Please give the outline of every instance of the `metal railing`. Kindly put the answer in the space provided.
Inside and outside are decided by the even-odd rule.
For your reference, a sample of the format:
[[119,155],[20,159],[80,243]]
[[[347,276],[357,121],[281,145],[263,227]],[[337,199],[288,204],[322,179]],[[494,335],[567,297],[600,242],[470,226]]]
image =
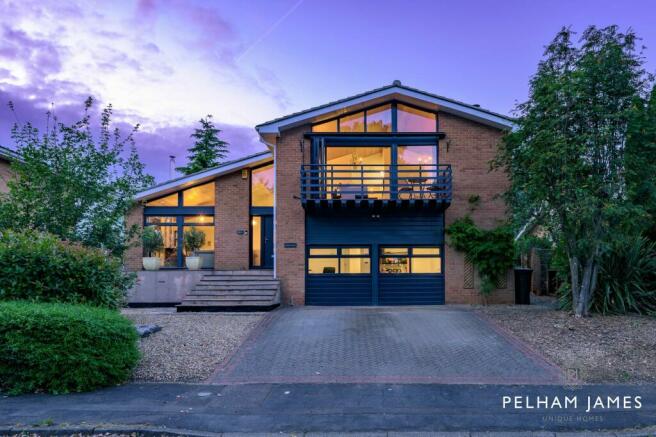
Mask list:
[[452,193],[452,178],[450,165],[427,164],[415,165],[410,164],[394,165],[332,165],[310,164],[301,166],[301,200],[364,200],[368,199],[393,200],[438,200],[444,202],[450,202]]

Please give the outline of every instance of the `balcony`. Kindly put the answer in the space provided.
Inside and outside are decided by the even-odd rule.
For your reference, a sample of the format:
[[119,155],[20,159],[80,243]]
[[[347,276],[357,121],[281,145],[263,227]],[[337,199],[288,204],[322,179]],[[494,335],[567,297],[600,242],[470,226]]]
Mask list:
[[452,177],[450,165],[425,164],[417,165],[331,165],[312,164],[301,166],[301,201],[305,209],[326,208],[395,208],[444,209],[450,205],[452,194]]

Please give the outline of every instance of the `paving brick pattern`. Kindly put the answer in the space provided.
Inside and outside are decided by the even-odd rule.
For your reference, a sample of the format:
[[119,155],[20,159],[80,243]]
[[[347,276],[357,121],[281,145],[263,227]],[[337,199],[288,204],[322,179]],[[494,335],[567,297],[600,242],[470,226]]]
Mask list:
[[548,363],[521,344],[505,336],[470,310],[444,307],[430,308],[329,308],[307,307],[280,310],[270,314],[225,366],[217,371],[210,381],[217,383],[286,382],[323,382],[508,383],[545,384],[563,382],[561,371]]

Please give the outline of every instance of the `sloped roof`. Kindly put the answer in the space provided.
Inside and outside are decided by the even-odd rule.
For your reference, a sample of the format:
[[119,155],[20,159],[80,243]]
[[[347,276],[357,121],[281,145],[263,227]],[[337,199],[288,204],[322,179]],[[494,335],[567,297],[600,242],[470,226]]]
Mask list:
[[273,153],[268,150],[229,161],[212,168],[166,181],[155,185],[139,193],[135,196],[135,200],[140,201],[162,196],[181,189],[209,181],[217,177],[246,168],[255,167],[273,161]]
[[394,81],[392,84],[321,105],[285,116],[257,125],[256,129],[261,135],[272,134],[278,134],[282,129],[305,123],[309,121],[316,122],[333,117],[360,105],[365,106],[375,102],[393,98],[398,100],[416,104],[451,113],[502,129],[511,129],[515,126],[512,118],[480,107],[442,96],[407,86],[402,85],[400,81]]
[[4,159],[8,161],[15,160],[19,158],[17,153],[14,151],[5,147],[1,146],[0,147],[0,158]]

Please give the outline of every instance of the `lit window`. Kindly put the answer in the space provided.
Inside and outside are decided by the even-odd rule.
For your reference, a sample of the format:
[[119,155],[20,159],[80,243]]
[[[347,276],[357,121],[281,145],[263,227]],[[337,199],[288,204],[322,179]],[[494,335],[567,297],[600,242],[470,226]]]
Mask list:
[[411,107],[402,104],[398,104],[397,109],[397,132],[435,132],[437,127],[436,118],[436,114]]
[[327,132],[329,133],[334,132],[338,132],[338,127],[337,120],[333,120],[326,122],[315,125],[312,127],[312,131],[315,132]]
[[149,224],[176,224],[177,222],[177,217],[173,216],[147,216],[146,219],[146,223]]
[[340,274],[344,275],[355,274],[371,274],[371,263],[368,247],[345,247],[343,248],[310,248],[308,260],[308,274]]
[[337,256],[337,249],[335,248],[311,248],[310,251],[310,256],[329,255],[333,256]]
[[338,258],[308,258],[308,274],[334,274],[338,273]]
[[206,184],[183,190],[183,206],[215,206],[215,185],[213,182]]
[[190,223],[197,224],[212,224],[214,219],[213,216],[205,215],[198,215],[196,216],[185,216],[184,219],[184,223],[186,224]]
[[390,104],[379,107],[370,109],[366,111],[367,127],[367,132],[392,132],[392,115],[391,106]]
[[417,247],[411,248],[390,247],[381,249],[379,268],[380,273],[391,274],[441,274],[441,259],[440,255],[441,251],[439,247]]
[[150,207],[155,206],[165,206],[178,207],[178,192],[170,195],[153,200],[147,201],[146,206]]
[[340,118],[339,127],[340,132],[364,132],[364,112],[361,112],[347,116],[345,116]]
[[251,206],[258,207],[273,207],[274,191],[274,169],[273,165],[269,165],[252,170],[251,175]]

